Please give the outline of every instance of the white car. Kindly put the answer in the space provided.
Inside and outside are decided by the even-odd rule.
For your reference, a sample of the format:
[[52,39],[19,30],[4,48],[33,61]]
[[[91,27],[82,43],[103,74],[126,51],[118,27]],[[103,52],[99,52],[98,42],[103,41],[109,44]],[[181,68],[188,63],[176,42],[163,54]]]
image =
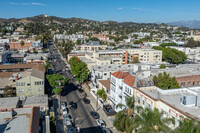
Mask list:
[[106,123],[102,120],[100,119],[98,119],[96,120],[97,124],[98,125],[102,128],[105,128],[106,127]]
[[67,107],[66,102],[62,102],[61,105],[61,107],[63,110],[66,109],[66,105]]
[[67,115],[69,112],[70,111],[66,108],[64,109],[63,110],[63,115]]

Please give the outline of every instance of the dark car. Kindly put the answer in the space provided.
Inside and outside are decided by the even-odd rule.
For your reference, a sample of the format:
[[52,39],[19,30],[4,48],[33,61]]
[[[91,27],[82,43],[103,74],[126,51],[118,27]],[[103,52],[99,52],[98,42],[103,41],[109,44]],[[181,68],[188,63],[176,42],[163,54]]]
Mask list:
[[81,89],[79,89],[77,90],[81,93],[85,92]]
[[70,101],[69,106],[70,104],[70,109],[76,109],[77,108],[77,104],[72,101]]
[[93,118],[95,119],[99,119],[100,117],[98,113],[93,111],[90,112]]
[[83,99],[84,103],[89,104],[90,104],[90,100],[85,97]]

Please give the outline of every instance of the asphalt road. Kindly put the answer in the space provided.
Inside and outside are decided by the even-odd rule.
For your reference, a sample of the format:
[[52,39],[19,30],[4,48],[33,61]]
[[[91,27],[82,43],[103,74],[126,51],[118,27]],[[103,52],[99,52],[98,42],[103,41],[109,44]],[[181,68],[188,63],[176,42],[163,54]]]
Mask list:
[[65,101],[69,106],[69,102],[72,101],[76,102],[77,104],[77,109],[75,110],[69,110],[70,115],[71,114],[73,122],[75,121],[75,123],[76,127],[80,127],[82,132],[89,133],[101,133],[101,131],[100,127],[96,124],[96,120],[92,118],[91,114],[90,116],[90,111],[94,110],[92,109],[90,104],[85,104],[82,99],[83,98],[80,94],[77,89],[78,89],[74,80],[70,72],[71,71],[63,71],[63,69],[65,70],[66,66],[64,62],[58,52],[59,51],[53,51],[54,46],[52,45],[49,46],[50,50],[50,57],[52,58],[51,62],[53,67],[53,72],[62,74],[64,77],[68,78],[69,82],[63,89],[62,95],[61,97],[61,101]]

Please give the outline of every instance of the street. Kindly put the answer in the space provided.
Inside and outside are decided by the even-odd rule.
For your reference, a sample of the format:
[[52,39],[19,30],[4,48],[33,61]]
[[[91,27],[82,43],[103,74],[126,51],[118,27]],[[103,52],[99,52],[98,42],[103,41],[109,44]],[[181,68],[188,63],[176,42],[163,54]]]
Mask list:
[[[68,78],[69,81],[67,85],[65,86],[64,87],[61,96],[61,101],[63,101],[67,102],[67,106],[68,106],[70,101],[75,101],[73,102],[77,103],[77,109],[73,110],[71,110],[70,108],[69,113],[72,117],[72,121],[75,125],[76,127],[80,127],[81,131],[87,133],[101,133],[101,129],[100,128],[97,124],[95,119],[91,116],[90,111],[94,111],[93,110],[90,104],[85,104],[82,99],[84,98],[82,97],[78,91],[78,89],[74,80],[72,76],[70,71],[62,71],[66,69],[66,65],[63,60],[62,61],[60,54],[59,55],[58,51],[53,51],[54,47],[53,45],[50,45],[49,49],[50,51],[50,57],[52,58],[51,62],[53,67],[53,72],[55,73],[59,73],[65,77]],[[59,131],[63,131],[61,130],[56,130]],[[57,113],[56,115],[58,115]]]

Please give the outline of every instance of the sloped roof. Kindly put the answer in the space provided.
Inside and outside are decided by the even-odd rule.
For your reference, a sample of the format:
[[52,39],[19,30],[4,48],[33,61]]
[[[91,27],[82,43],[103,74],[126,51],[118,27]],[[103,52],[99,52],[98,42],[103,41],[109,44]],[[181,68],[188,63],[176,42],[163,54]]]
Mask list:
[[113,76],[119,79],[123,79],[127,76],[130,75],[126,72],[119,71],[112,73]]
[[124,83],[125,83],[131,87],[133,87],[136,79],[135,77],[129,74],[129,75],[124,78]]
[[3,69],[8,69],[6,70],[11,69],[31,69],[32,68],[43,71],[45,70],[43,66],[43,64],[12,64],[10,65],[0,65],[0,70]]
[[110,79],[106,80],[99,80],[99,82],[109,90],[110,90]]

